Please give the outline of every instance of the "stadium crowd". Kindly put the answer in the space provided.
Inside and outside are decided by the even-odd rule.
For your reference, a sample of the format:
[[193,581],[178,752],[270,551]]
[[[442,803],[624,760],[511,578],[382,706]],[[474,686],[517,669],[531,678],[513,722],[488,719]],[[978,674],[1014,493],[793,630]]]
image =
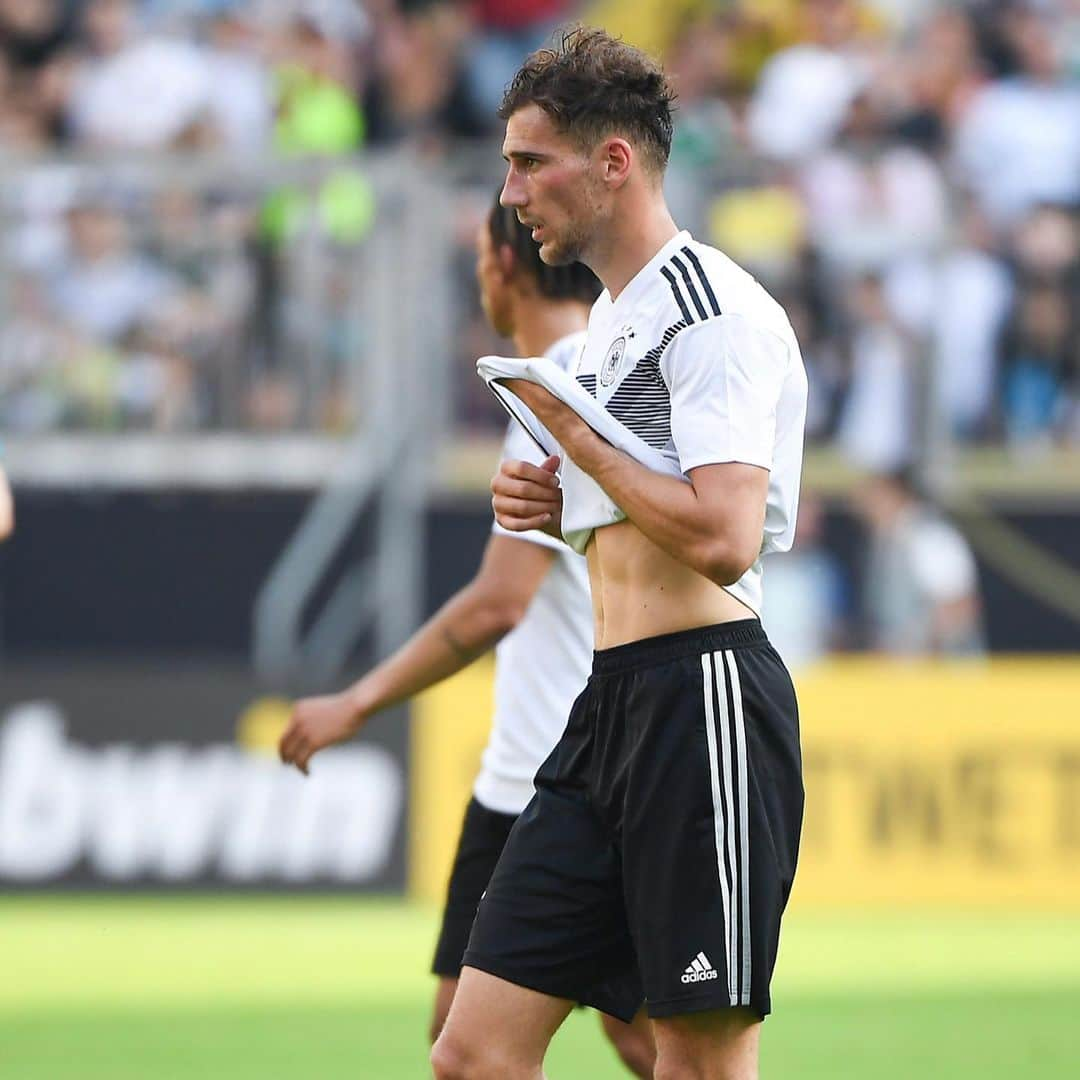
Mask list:
[[[284,183],[244,189],[168,182],[139,187],[102,164],[125,159],[174,162],[178,155],[260,160],[411,145],[434,164],[453,163],[464,139],[489,150],[493,169],[477,202],[484,205],[499,171],[497,101],[521,58],[567,21],[597,22],[662,56],[680,94],[668,194],[678,219],[752,270],[785,304],[798,332],[811,380],[810,438],[836,444],[857,464],[885,470],[905,462],[933,414],[961,442],[1002,442],[1019,450],[1080,441],[1080,4],[1073,0],[950,3],[931,0],[591,0],[368,0],[0,0],[0,171],[5,217],[0,338],[0,424],[9,431],[99,428],[344,428],[352,421],[340,386],[357,346],[349,252],[366,233],[377,208],[362,174],[351,164],[329,173],[314,197]],[[457,350],[460,425],[494,430],[501,422],[463,360],[484,345],[473,298],[465,290]],[[290,256],[296,237],[314,223],[329,253],[317,320],[311,317]],[[316,396],[288,362],[298,335],[317,332],[324,369]]]

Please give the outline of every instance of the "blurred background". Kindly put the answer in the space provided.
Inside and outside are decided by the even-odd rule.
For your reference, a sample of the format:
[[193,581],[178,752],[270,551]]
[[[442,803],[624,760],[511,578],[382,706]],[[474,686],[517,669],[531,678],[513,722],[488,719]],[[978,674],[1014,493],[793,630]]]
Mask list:
[[[446,872],[489,718],[491,669],[485,661],[318,760],[307,782],[277,766],[272,752],[294,694],[337,688],[385,654],[472,574],[491,523],[487,489],[505,420],[472,369],[476,356],[509,348],[485,326],[473,281],[474,235],[502,178],[497,102],[521,60],[567,21],[601,25],[662,58],[681,99],[666,193],[678,222],[745,265],[788,309],[811,379],[804,491],[795,552],[767,563],[765,626],[795,672],[801,698],[808,804],[803,854],[766,1031],[763,1076],[823,1077],[1066,1077],[1080,1056],[1080,514],[1080,2],[912,0],[0,0],[0,460],[14,493],[14,532],[0,547],[0,1005],[0,1075],[7,1078],[321,1075],[392,1080],[426,1075],[427,969]],[[620,1076],[590,1017],[575,1014],[551,1052],[552,1078]]]

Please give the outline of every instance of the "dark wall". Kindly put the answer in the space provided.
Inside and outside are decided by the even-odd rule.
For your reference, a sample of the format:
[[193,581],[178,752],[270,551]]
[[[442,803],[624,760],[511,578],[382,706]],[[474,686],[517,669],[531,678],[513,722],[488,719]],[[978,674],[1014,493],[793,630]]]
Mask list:
[[4,644],[8,654],[72,651],[105,655],[125,652],[240,654],[248,649],[252,598],[301,516],[309,497],[295,494],[163,494],[139,492],[94,495],[21,491],[17,493],[17,529],[11,541],[0,549]]
[[[0,548],[0,613],[4,651],[14,658],[60,653],[101,656],[190,654],[239,658],[249,653],[252,599],[298,523],[310,497],[302,493],[150,493],[82,494],[19,490],[16,536]],[[426,610],[432,611],[468,578],[477,564],[491,524],[488,499],[472,495],[434,503],[428,514]],[[1080,625],[1049,609],[984,564],[981,574],[991,647],[999,651],[1080,650]],[[1024,535],[1076,564],[1080,545],[1080,512],[1052,508],[1009,512],[1005,518]],[[859,586],[862,537],[857,525],[839,505],[827,511],[823,535]]]

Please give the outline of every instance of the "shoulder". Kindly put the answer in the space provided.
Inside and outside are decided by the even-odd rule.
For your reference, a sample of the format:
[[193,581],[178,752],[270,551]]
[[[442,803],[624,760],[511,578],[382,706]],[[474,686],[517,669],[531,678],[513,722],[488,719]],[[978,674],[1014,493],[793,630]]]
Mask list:
[[722,315],[717,268],[714,256],[721,255],[716,250],[700,244],[687,236],[685,241],[671,251],[667,259],[657,266],[652,288],[669,326],[681,322],[685,328]]
[[563,371],[571,373],[575,370],[579,358],[587,337],[586,331],[580,331],[568,335],[560,339],[550,346],[545,353],[545,357],[553,362]]
[[707,369],[719,378],[738,370],[747,378],[754,380],[782,381],[789,373],[794,355],[789,342],[783,335],[759,321],[737,314],[724,314],[686,328],[674,339],[661,362],[661,371],[669,387],[688,378],[696,385]]

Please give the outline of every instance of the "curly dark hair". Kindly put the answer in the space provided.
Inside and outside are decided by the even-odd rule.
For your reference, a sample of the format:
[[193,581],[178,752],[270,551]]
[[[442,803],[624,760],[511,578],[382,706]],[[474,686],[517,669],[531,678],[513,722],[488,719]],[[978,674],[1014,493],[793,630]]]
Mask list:
[[589,268],[579,262],[555,266],[546,264],[539,256],[539,245],[532,240],[530,228],[520,223],[514,210],[500,205],[498,192],[488,218],[489,235],[495,248],[508,247],[512,250],[516,264],[532,278],[541,296],[551,300],[575,300],[591,305],[598,297],[602,289],[600,282]]
[[497,115],[504,121],[524,105],[537,104],[551,117],[558,129],[575,137],[585,147],[593,147],[599,140],[618,132],[636,145],[655,172],[662,173],[669,158],[673,131],[672,114],[677,99],[660,65],[648,55],[599,29],[579,27],[563,31],[555,47],[538,50],[528,57],[506,90]]

